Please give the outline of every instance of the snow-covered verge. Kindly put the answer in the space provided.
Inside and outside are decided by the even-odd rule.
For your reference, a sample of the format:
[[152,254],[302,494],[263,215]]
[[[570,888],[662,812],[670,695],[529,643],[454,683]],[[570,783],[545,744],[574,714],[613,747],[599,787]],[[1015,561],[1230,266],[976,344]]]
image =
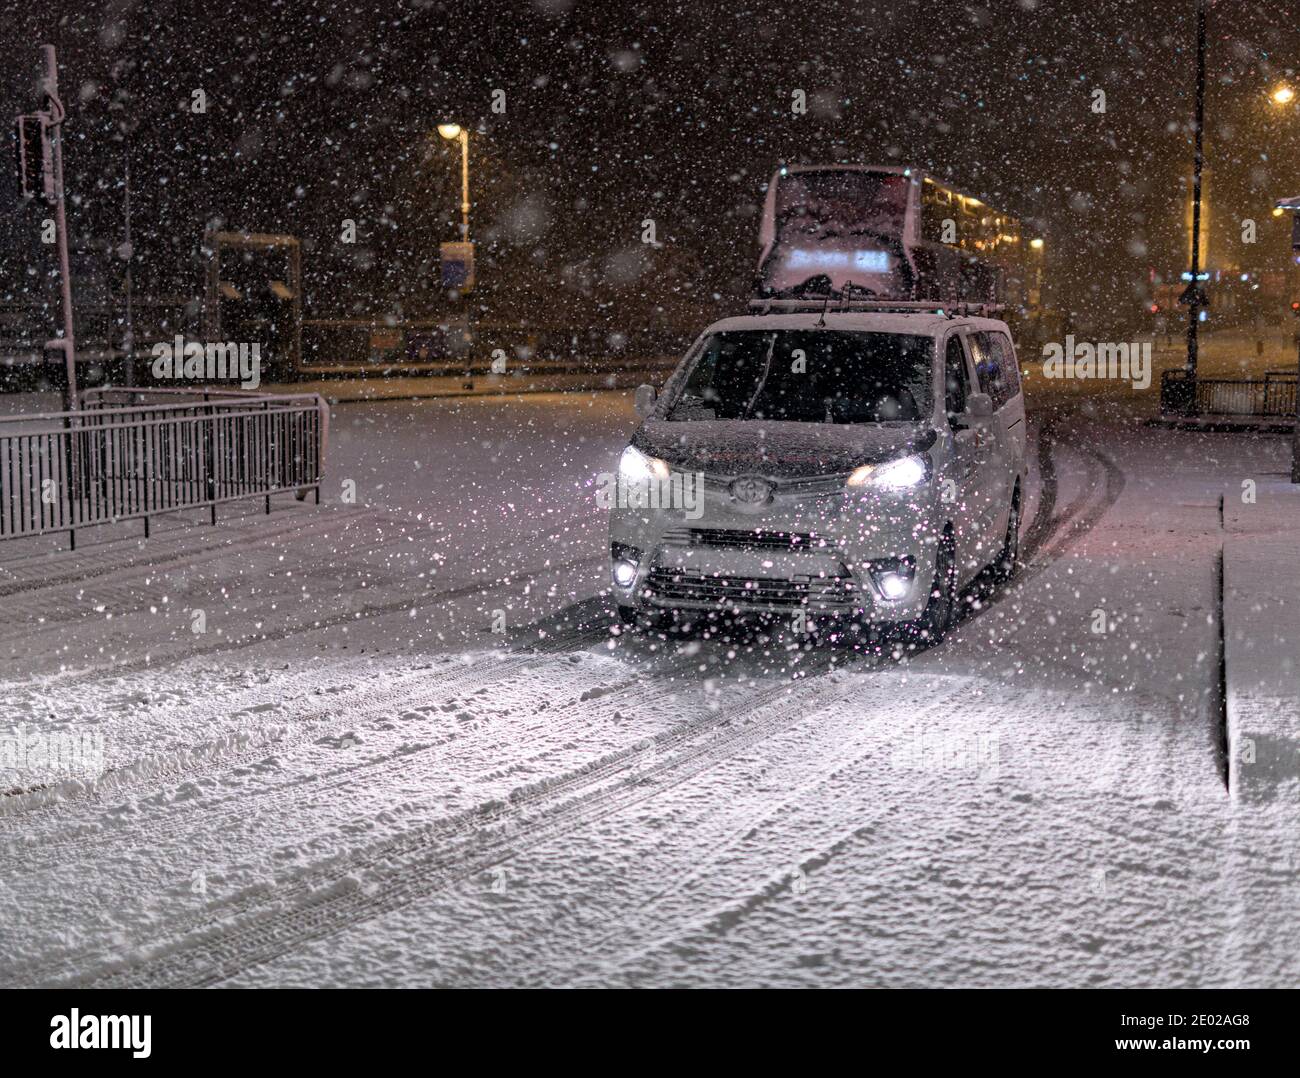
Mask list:
[[1224,495],[1225,542],[1223,567],[1226,706],[1232,791],[1237,796],[1254,802],[1278,799],[1295,804],[1300,798],[1300,606],[1300,577],[1297,573],[1297,530],[1300,526],[1300,493],[1274,469],[1261,469],[1227,482]]
[[[1025,538],[1030,560],[1007,590],[970,598],[971,612],[944,646],[918,655],[871,654],[778,632],[661,638],[617,631],[603,596],[606,533],[590,496],[593,475],[611,466],[632,424],[624,394],[538,397],[505,408],[490,400],[365,403],[338,409],[328,504],[233,516],[214,529],[174,521],[149,540],[110,534],[77,553],[9,555],[0,723],[101,734],[108,771],[95,782],[55,783],[0,799],[0,983],[155,985],[759,985],[1284,985],[1300,971],[1300,803],[1291,791],[1250,803],[1227,796],[1217,691],[1219,496],[1227,483],[1284,467],[1285,441],[1146,430],[1133,421],[1078,413],[1034,425],[1037,456]],[[356,504],[339,503],[344,479],[356,483]],[[192,632],[193,610],[205,610],[206,633]]]

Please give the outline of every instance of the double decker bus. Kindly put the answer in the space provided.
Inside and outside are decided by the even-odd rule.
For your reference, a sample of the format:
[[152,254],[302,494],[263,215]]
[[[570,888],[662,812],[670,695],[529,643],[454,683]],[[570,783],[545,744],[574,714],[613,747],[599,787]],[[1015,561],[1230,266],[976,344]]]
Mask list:
[[1024,317],[1027,308],[1038,303],[1037,284],[1020,219],[917,169],[899,166],[809,165],[780,167],[769,185],[761,227],[756,299],[852,294],[892,299],[987,304],[1001,307],[1003,317]]

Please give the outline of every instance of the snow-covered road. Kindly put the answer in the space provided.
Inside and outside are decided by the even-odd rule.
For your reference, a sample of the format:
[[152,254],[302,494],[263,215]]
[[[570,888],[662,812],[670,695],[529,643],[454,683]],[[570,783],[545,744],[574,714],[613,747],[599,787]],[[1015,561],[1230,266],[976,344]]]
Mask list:
[[1284,469],[1286,443],[1147,430],[1117,410],[1094,416],[1084,407],[1036,416],[1025,566],[1008,589],[980,597],[944,646],[914,656],[862,654],[831,643],[756,634],[711,638],[617,633],[604,597],[605,523],[590,494],[595,474],[610,468],[633,423],[625,393],[349,404],[335,410],[327,504],[230,515],[215,529],[171,519],[145,543],[133,529],[105,530],[70,555],[48,540],[0,553],[0,725],[102,734],[106,772],[95,781],[15,781],[0,802],[0,983],[151,985],[1283,985],[1300,971],[1300,807],[1294,794],[1242,805],[1224,790],[1216,578],[1225,483]]

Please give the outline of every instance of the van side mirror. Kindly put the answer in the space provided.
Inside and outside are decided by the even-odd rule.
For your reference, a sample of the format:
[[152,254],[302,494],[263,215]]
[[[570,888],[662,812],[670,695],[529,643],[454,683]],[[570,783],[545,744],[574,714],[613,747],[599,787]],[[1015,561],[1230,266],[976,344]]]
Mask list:
[[966,416],[972,419],[984,419],[992,416],[994,411],[992,400],[988,393],[972,393],[967,399]]
[[656,391],[654,386],[649,384],[641,384],[635,392],[634,405],[636,413],[642,419],[646,418],[653,412],[656,402]]

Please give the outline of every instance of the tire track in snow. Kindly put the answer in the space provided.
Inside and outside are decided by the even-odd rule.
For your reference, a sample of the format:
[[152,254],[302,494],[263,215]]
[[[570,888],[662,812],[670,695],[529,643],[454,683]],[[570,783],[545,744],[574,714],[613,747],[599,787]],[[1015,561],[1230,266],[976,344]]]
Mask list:
[[[404,777],[426,753],[438,752],[441,770],[480,779],[524,769],[565,746],[567,737],[588,731],[597,717],[604,718],[611,707],[623,710],[647,694],[647,675],[661,669],[667,676],[649,679],[671,684],[676,678],[675,656],[663,655],[649,670],[641,668],[610,687],[605,676],[577,696],[537,714],[543,717],[527,730],[500,718],[482,718],[472,730],[485,737],[463,738],[459,730],[423,740],[405,741],[395,750],[353,763],[298,775],[288,774],[282,784],[254,789],[219,790],[208,796],[163,803],[166,814],[130,821],[130,825],[113,831],[85,830],[64,841],[42,837],[31,844],[31,853],[41,857],[48,851],[63,860],[79,850],[99,850],[123,842],[156,846],[192,831],[194,813],[204,813],[197,823],[206,829],[221,829],[223,822],[212,823],[211,814],[224,805],[232,805],[238,821],[245,821],[250,811],[273,815],[278,808],[289,809],[306,797],[317,798],[363,783],[374,789],[388,777]],[[431,683],[417,674],[406,679],[405,687],[374,703],[372,694],[362,694],[369,702],[360,713],[348,710],[329,732],[317,727],[288,739],[280,739],[244,755],[247,762],[262,760],[268,747],[280,758],[286,748],[309,748],[339,734],[340,728],[361,729],[369,721],[389,719],[398,711],[420,710],[415,703],[427,704]],[[571,653],[576,642],[597,643],[603,633],[595,629],[581,638],[560,638],[547,651],[505,660],[477,679],[472,674],[486,664],[476,664],[461,677],[454,670],[438,676],[431,688],[442,691],[452,687],[463,700],[513,680],[546,678],[550,669],[544,658]],[[497,749],[509,763],[475,771],[473,758]],[[205,775],[190,770],[179,776],[187,787]],[[228,755],[218,762],[222,771],[236,766]],[[520,756],[517,750],[537,746],[539,753]],[[22,852],[11,847],[11,857]]]
[[269,751],[282,752],[389,715],[392,711],[419,700],[426,703],[430,695],[473,692],[526,672],[546,656],[580,650],[603,639],[608,634],[605,625],[580,627],[576,633],[549,637],[531,650],[489,658],[468,666],[456,664],[445,670],[414,669],[402,674],[400,684],[377,691],[372,685],[362,685],[334,695],[326,706],[292,718],[293,729],[277,726],[265,737],[251,739],[235,734],[164,756],[146,758],[107,772],[94,782],[65,784],[18,794],[9,803],[0,797],[0,818],[21,816],[25,824],[31,820],[30,812],[43,808],[55,812],[71,801],[97,799],[148,790],[173,776],[189,783],[212,774],[261,761]]
[[[208,985],[291,951],[296,946],[402,907],[453,882],[475,875],[523,850],[656,793],[655,779],[677,785],[780,730],[807,719],[828,703],[847,698],[856,689],[839,672],[816,677],[811,693],[793,691],[800,683],[784,681],[745,694],[744,698],[686,720],[655,737],[609,752],[561,777],[519,789],[503,801],[485,803],[458,815],[408,831],[356,855],[346,856],[294,880],[268,895],[259,893],[203,912],[189,930],[192,940],[135,965],[76,982],[103,985]],[[368,874],[377,878],[370,886],[358,878]],[[245,918],[245,923],[229,926],[231,918]]]
[[[837,737],[818,759],[828,761],[811,777],[791,787],[788,793],[775,800],[764,800],[756,813],[742,807],[722,839],[713,843],[707,851],[692,856],[692,871],[673,875],[674,883],[637,902],[631,917],[594,939],[583,939],[581,953],[575,952],[577,964],[606,960],[593,957],[598,948],[615,940],[623,944],[624,953],[611,959],[621,964],[660,947],[668,940],[679,938],[683,932],[662,935],[663,908],[697,881],[713,874],[720,858],[760,829],[788,824],[788,810],[806,800],[811,794],[841,780],[845,771],[862,762],[875,751],[896,749],[896,740],[872,725],[842,743]],[[871,830],[882,817],[899,812],[900,804],[896,801],[880,806],[880,814],[869,824],[856,824],[841,840],[806,851],[797,864],[799,868],[820,867],[847,846],[847,840]],[[908,710],[908,729],[925,722],[929,717],[951,715],[969,702],[969,686],[964,685],[939,697],[927,696],[922,706]],[[731,898],[705,917],[691,919],[707,922],[727,910],[754,908],[753,898],[765,901],[791,886],[788,869],[774,878],[765,878],[763,887],[743,898]],[[568,985],[586,975],[576,969],[552,977],[545,986]],[[921,784],[918,780],[908,791],[908,802],[921,796]],[[636,936],[656,935],[654,940],[637,945],[625,942]],[[942,776],[931,776],[931,783],[942,781]],[[600,926],[608,928],[608,918]],[[821,711],[835,707],[834,702]]]
[[[1091,446],[1072,444],[1071,448],[1087,461],[1100,466],[1099,476],[1090,468],[1085,487],[1066,510],[1056,516],[1055,509],[1059,493],[1059,480],[1054,453],[1063,444],[1056,433],[1060,417],[1049,417],[1043,421],[1039,434],[1038,460],[1042,491],[1037,511],[1023,542],[1032,563],[1024,574],[1024,579],[1031,579],[1056,560],[1083,535],[1092,530],[1122,495],[1126,481],[1123,472],[1110,457]],[[1101,497],[1088,506],[1088,502],[1100,491]],[[1043,559],[1036,560],[1041,550]]]

